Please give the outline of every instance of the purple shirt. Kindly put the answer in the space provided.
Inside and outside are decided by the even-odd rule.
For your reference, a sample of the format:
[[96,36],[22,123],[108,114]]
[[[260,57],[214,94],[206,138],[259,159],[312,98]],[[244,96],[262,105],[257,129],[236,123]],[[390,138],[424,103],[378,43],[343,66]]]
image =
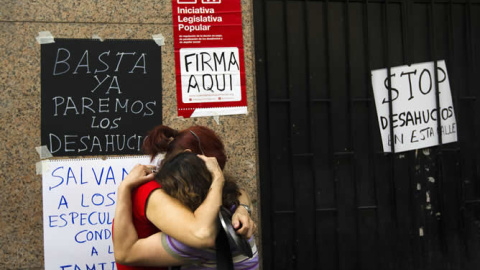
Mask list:
[[[187,264],[182,266],[181,270],[203,270],[216,269],[216,251],[213,249],[198,249],[190,247],[163,233],[162,234],[162,245],[169,254],[180,260],[190,262]],[[242,255],[238,250],[232,250],[232,255],[234,267],[235,270],[251,270],[259,268],[258,253],[254,239],[251,237],[248,242],[252,248],[253,256],[252,258]]]

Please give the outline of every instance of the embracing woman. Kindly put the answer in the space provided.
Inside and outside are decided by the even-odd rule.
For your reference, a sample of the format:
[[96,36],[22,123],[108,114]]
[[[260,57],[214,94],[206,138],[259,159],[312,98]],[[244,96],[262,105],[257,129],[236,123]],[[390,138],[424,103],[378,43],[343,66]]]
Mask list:
[[[166,163],[185,151],[205,155],[207,166],[212,169],[211,163],[217,164],[215,170],[211,170],[212,180],[209,192],[200,205],[194,211],[179,200],[163,190],[160,181],[153,180],[154,176],[151,172],[153,167],[139,165],[135,167],[120,186],[117,196],[117,205],[113,235],[115,254],[118,269],[143,269],[142,267],[125,265],[138,265],[140,261],[148,257],[153,253],[155,258],[164,250],[157,246],[149,247],[135,244],[131,247],[141,246],[139,254],[145,257],[139,258],[133,253],[129,245],[143,239],[147,240],[149,236],[156,235],[161,231],[191,248],[204,249],[214,247],[218,229],[216,222],[220,204],[222,206],[223,178],[222,170],[226,162],[226,158],[223,143],[213,131],[205,127],[199,126],[194,126],[181,131],[177,131],[165,126],[158,126],[150,132],[144,143],[144,151],[154,159],[159,154],[165,154],[160,167],[160,172]],[[248,239],[252,236],[255,225],[249,215],[250,201],[245,192],[239,190],[238,203],[232,218],[233,227],[237,229],[238,234]],[[163,266],[179,263],[178,261],[164,261],[152,265]],[[145,182],[137,188],[138,182],[128,181],[132,179],[136,180],[141,179]],[[167,269],[161,267],[149,268],[144,269]],[[133,232],[128,228],[129,224],[134,228]],[[169,258],[165,254],[162,258]]]

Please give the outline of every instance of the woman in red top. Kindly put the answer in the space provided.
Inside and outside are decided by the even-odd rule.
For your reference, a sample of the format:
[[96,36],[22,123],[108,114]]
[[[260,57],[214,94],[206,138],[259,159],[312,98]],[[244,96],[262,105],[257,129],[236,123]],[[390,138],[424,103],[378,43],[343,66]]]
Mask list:
[[[133,222],[139,238],[145,238],[158,232],[162,231],[189,246],[196,248],[207,248],[214,247],[217,230],[215,223],[219,208],[218,201],[218,195],[221,203],[221,190],[211,193],[194,213],[177,200],[165,193],[157,182],[149,181],[133,191],[131,197],[133,217]],[[177,131],[161,124],[150,131],[144,142],[143,149],[145,153],[150,155],[152,160],[159,154],[165,154],[163,161],[167,160],[179,153],[187,150],[210,157],[215,157],[219,167],[223,170],[226,162],[226,157],[223,143],[220,139],[211,129],[201,126],[193,126],[181,131]],[[238,228],[237,233],[247,238],[252,236],[255,225],[245,207],[238,207],[232,218],[232,224],[234,228]],[[142,165],[141,169],[131,171],[139,177],[152,177],[148,179],[153,181],[153,174],[145,172],[150,167]],[[116,263],[119,270],[142,269],[167,269],[165,268],[147,268],[128,266]],[[245,192],[241,191],[240,204],[250,207],[250,201]],[[124,231],[120,231],[114,227],[113,239],[120,237],[129,237]],[[122,258],[122,262],[128,264],[128,254],[115,254],[116,258]],[[215,190],[215,180],[212,184],[212,190]],[[170,265],[167,261],[164,265]]]

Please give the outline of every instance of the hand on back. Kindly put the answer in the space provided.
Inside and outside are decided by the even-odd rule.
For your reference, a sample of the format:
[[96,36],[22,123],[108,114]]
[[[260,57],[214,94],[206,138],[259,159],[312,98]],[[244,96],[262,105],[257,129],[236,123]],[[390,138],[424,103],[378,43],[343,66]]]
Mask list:
[[145,183],[154,179],[154,175],[155,175],[154,171],[153,171],[156,167],[152,165],[145,165],[137,164],[122,181],[121,185],[131,188],[135,188]]

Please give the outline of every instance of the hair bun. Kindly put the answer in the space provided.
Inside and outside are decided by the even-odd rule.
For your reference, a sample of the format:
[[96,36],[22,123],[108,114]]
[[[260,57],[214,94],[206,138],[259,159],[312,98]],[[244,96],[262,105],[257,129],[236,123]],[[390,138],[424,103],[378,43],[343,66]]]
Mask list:
[[167,126],[163,125],[159,125],[154,128],[147,133],[147,137],[145,138],[142,146],[142,150],[145,154],[150,155],[152,159],[159,153],[166,153],[169,143],[178,135],[178,131]]

